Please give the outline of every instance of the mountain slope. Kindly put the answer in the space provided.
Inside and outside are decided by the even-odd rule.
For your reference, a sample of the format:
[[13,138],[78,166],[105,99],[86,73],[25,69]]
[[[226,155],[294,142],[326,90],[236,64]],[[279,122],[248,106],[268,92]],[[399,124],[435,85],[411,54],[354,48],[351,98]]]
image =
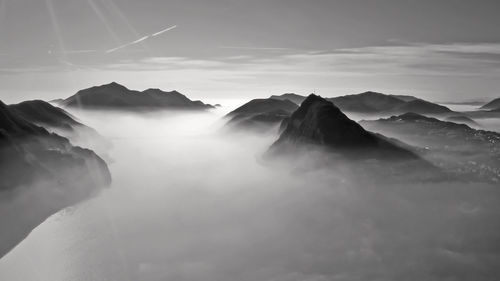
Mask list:
[[429,152],[426,157],[437,165],[444,167],[461,177],[471,177],[482,180],[497,182],[500,178],[500,133],[474,129],[465,124],[460,124],[440,120],[413,113],[408,113],[398,116],[393,116],[389,118],[370,121],[362,121],[361,123],[364,127],[391,137],[395,137],[413,145],[427,148]]
[[250,101],[224,116],[228,119],[225,128],[232,130],[250,130],[260,132],[267,132],[278,126],[282,121],[290,116],[290,115],[298,106],[290,100],[284,100],[268,98],[269,99],[255,99]]
[[492,110],[499,110],[500,108],[500,98],[497,98],[486,104],[481,107],[481,109]]
[[40,100],[34,100],[30,101],[25,101],[18,104],[9,105],[9,108],[14,111],[21,116],[26,120],[32,123],[38,124],[42,126],[46,126],[63,129],[69,130],[73,130],[76,126],[82,126],[84,125],[73,119],[69,113],[62,109],[54,106],[44,101]]
[[109,84],[94,87],[82,90],[61,102],[61,105],[67,107],[93,108],[138,110],[143,109],[185,109],[200,110],[214,108],[211,105],[205,104],[200,101],[193,101],[176,91],[169,92],[165,92],[158,89],[149,89],[142,92],[131,90],[114,82]]
[[92,151],[74,146],[66,139],[28,121],[16,112],[0,101],[0,208],[2,212],[0,219],[0,257],[26,236],[33,228],[49,216],[61,209],[86,199],[101,188],[110,184],[111,178],[109,170],[105,162]]
[[409,112],[414,112],[422,114],[436,114],[436,115],[453,113],[449,108],[411,96],[389,95],[370,91],[359,94],[336,97],[326,99],[332,102],[343,111],[367,114],[399,114]]
[[360,94],[337,97],[326,99],[332,102],[343,111],[347,111],[363,113],[374,113],[390,111],[396,107],[405,104],[405,101],[393,96],[386,95],[381,93],[373,92],[368,91]]
[[299,95],[292,93],[285,93],[287,94],[277,95],[273,95],[269,98],[274,99],[285,100],[289,100],[299,105],[308,97],[300,95]]
[[72,143],[91,148],[101,153],[105,153],[111,146],[110,142],[103,137],[95,130],[75,120],[73,116],[66,111],[47,102],[39,100],[32,100],[30,101],[25,101],[18,104],[13,104],[8,106],[10,110],[14,112],[19,116],[33,124],[43,127],[49,131],[70,139]]
[[287,112],[291,112],[299,107],[296,104],[289,100],[282,100],[269,98],[267,99],[255,99],[248,102],[227,114],[228,117],[234,116],[238,114],[255,114],[278,110],[282,110]]
[[390,111],[396,113],[400,113],[415,112],[421,114],[443,114],[452,113],[452,110],[446,107],[437,104],[422,100],[413,100],[397,106]]
[[382,136],[374,134],[365,130],[357,123],[349,118],[344,114],[333,103],[315,95],[310,95],[302,104],[291,116],[284,131],[282,133],[277,141],[273,144],[272,149],[278,149],[281,147],[294,146],[298,144],[310,144],[319,145],[346,154],[358,157],[363,157],[411,159],[416,159],[419,157],[411,152],[394,144]]

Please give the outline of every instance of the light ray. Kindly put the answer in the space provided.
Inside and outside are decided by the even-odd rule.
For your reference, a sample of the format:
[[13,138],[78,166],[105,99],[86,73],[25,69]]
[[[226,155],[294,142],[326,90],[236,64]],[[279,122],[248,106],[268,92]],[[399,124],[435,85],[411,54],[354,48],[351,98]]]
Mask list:
[[98,6],[94,1],[95,0],[87,0],[88,3],[99,19],[103,24],[113,40],[115,44],[121,44],[121,41],[116,34],[108,21],[106,17]]
[[6,19],[7,11],[6,13],[7,0],[0,0],[0,34],[3,35],[2,37],[3,39],[6,34],[3,33],[7,30],[5,30],[6,23]]
[[66,60],[65,53],[66,53],[66,49],[64,40],[62,36],[61,30],[56,17],[53,5],[52,0],[45,0],[47,9],[49,13],[51,23],[54,33],[55,34],[58,46],[60,52],[64,58],[62,59]]
[[[130,22],[129,19],[116,4],[113,0],[101,0],[101,2],[105,5],[108,10],[116,14],[121,21],[128,29],[132,34],[136,38],[140,37],[140,34],[134,27]],[[146,42],[142,41],[140,44],[145,50],[146,51],[151,52]]]

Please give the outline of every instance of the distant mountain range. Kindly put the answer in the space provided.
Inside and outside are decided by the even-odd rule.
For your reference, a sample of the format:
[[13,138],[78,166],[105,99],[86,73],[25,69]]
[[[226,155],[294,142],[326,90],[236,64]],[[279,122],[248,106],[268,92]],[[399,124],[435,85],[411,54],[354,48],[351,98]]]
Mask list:
[[466,116],[461,115],[457,115],[455,116],[451,116],[446,118],[445,120],[451,122],[462,124],[465,124],[472,127],[480,127],[482,126],[472,119]]
[[383,119],[360,122],[364,127],[391,137],[394,137],[414,145],[425,147],[429,150],[427,157],[440,166],[447,167],[458,174],[479,177],[483,180],[491,181],[495,182],[500,180],[500,133],[474,129],[465,124],[459,124],[452,122],[444,121],[414,113],[407,113],[405,114]]
[[254,99],[234,110],[226,115],[226,118],[229,119],[226,126],[232,129],[237,129],[254,130],[264,132],[268,131],[279,124],[285,119],[289,117],[292,112],[298,108],[298,105],[287,99],[282,100],[280,99],[269,98],[267,99]]
[[[388,95],[370,91],[359,94],[328,98],[325,99],[332,102],[342,111],[366,114],[393,114],[411,112],[415,112],[423,114],[444,115],[454,113],[451,109],[440,105],[411,96],[399,95]],[[290,97],[299,105],[306,97],[293,94],[286,94],[281,96],[272,96],[276,99],[287,99]]]
[[277,95],[273,95],[269,98],[271,99],[288,100],[289,100],[297,104],[298,105],[300,105],[306,98],[305,96],[299,95],[292,93],[285,93],[287,94]]
[[108,186],[111,181],[110,173],[105,162],[98,156],[93,151],[74,146],[65,138],[53,133],[49,133],[46,129],[38,126],[31,122],[56,124],[65,127],[73,122],[67,118],[63,111],[57,110],[46,112],[46,102],[32,102],[9,106],[0,101],[0,196],[10,196],[8,207],[2,206],[5,211],[0,218],[0,257],[8,251],[27,235],[33,228],[49,216],[61,209],[87,198],[102,187]]
[[93,87],[87,89],[81,90],[74,95],[58,103],[64,107],[76,107],[90,109],[109,109],[132,110],[172,109],[193,110],[201,110],[215,108],[211,105],[198,101],[193,101],[188,98],[177,91],[165,92],[159,89],[148,89],[142,92],[128,89],[124,86],[114,82],[109,84]]

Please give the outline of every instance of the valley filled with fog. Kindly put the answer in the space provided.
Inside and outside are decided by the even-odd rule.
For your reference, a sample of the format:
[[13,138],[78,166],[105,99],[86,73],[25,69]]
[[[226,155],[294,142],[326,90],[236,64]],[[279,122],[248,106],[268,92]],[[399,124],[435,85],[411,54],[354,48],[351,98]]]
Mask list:
[[[500,191],[495,184],[470,181],[402,181],[380,184],[385,179],[355,174],[344,168],[349,163],[338,163],[333,167],[315,163],[307,155],[289,160],[270,160],[263,156],[278,137],[278,128],[265,134],[249,132],[227,132],[221,129],[224,123],[221,118],[232,108],[221,108],[208,112],[160,112],[144,114],[72,109],[68,111],[109,140],[111,145],[101,156],[108,163],[112,178],[112,185],[89,200],[55,214],[40,225],[20,244],[0,260],[0,280],[78,280],[178,280],[229,281],[272,280],[276,281],[321,280],[492,280],[500,274]],[[497,119],[487,125],[498,129]]]

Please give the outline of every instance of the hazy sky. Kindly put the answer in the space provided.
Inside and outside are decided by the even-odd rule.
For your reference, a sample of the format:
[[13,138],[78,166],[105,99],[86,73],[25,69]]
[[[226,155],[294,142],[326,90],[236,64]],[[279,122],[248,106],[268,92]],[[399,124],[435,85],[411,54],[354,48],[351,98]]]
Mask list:
[[[159,87],[167,90],[176,89],[192,97],[207,99],[266,96],[286,92],[308,93],[314,91],[327,97],[373,90],[396,94],[413,94],[436,100],[474,99],[500,96],[500,2],[496,0],[369,0],[99,0],[0,0],[0,99],[12,102],[25,99],[66,97],[84,87],[116,81],[137,89]],[[108,50],[141,39],[145,40],[112,52]],[[178,27],[153,37],[143,38],[173,26]]]

